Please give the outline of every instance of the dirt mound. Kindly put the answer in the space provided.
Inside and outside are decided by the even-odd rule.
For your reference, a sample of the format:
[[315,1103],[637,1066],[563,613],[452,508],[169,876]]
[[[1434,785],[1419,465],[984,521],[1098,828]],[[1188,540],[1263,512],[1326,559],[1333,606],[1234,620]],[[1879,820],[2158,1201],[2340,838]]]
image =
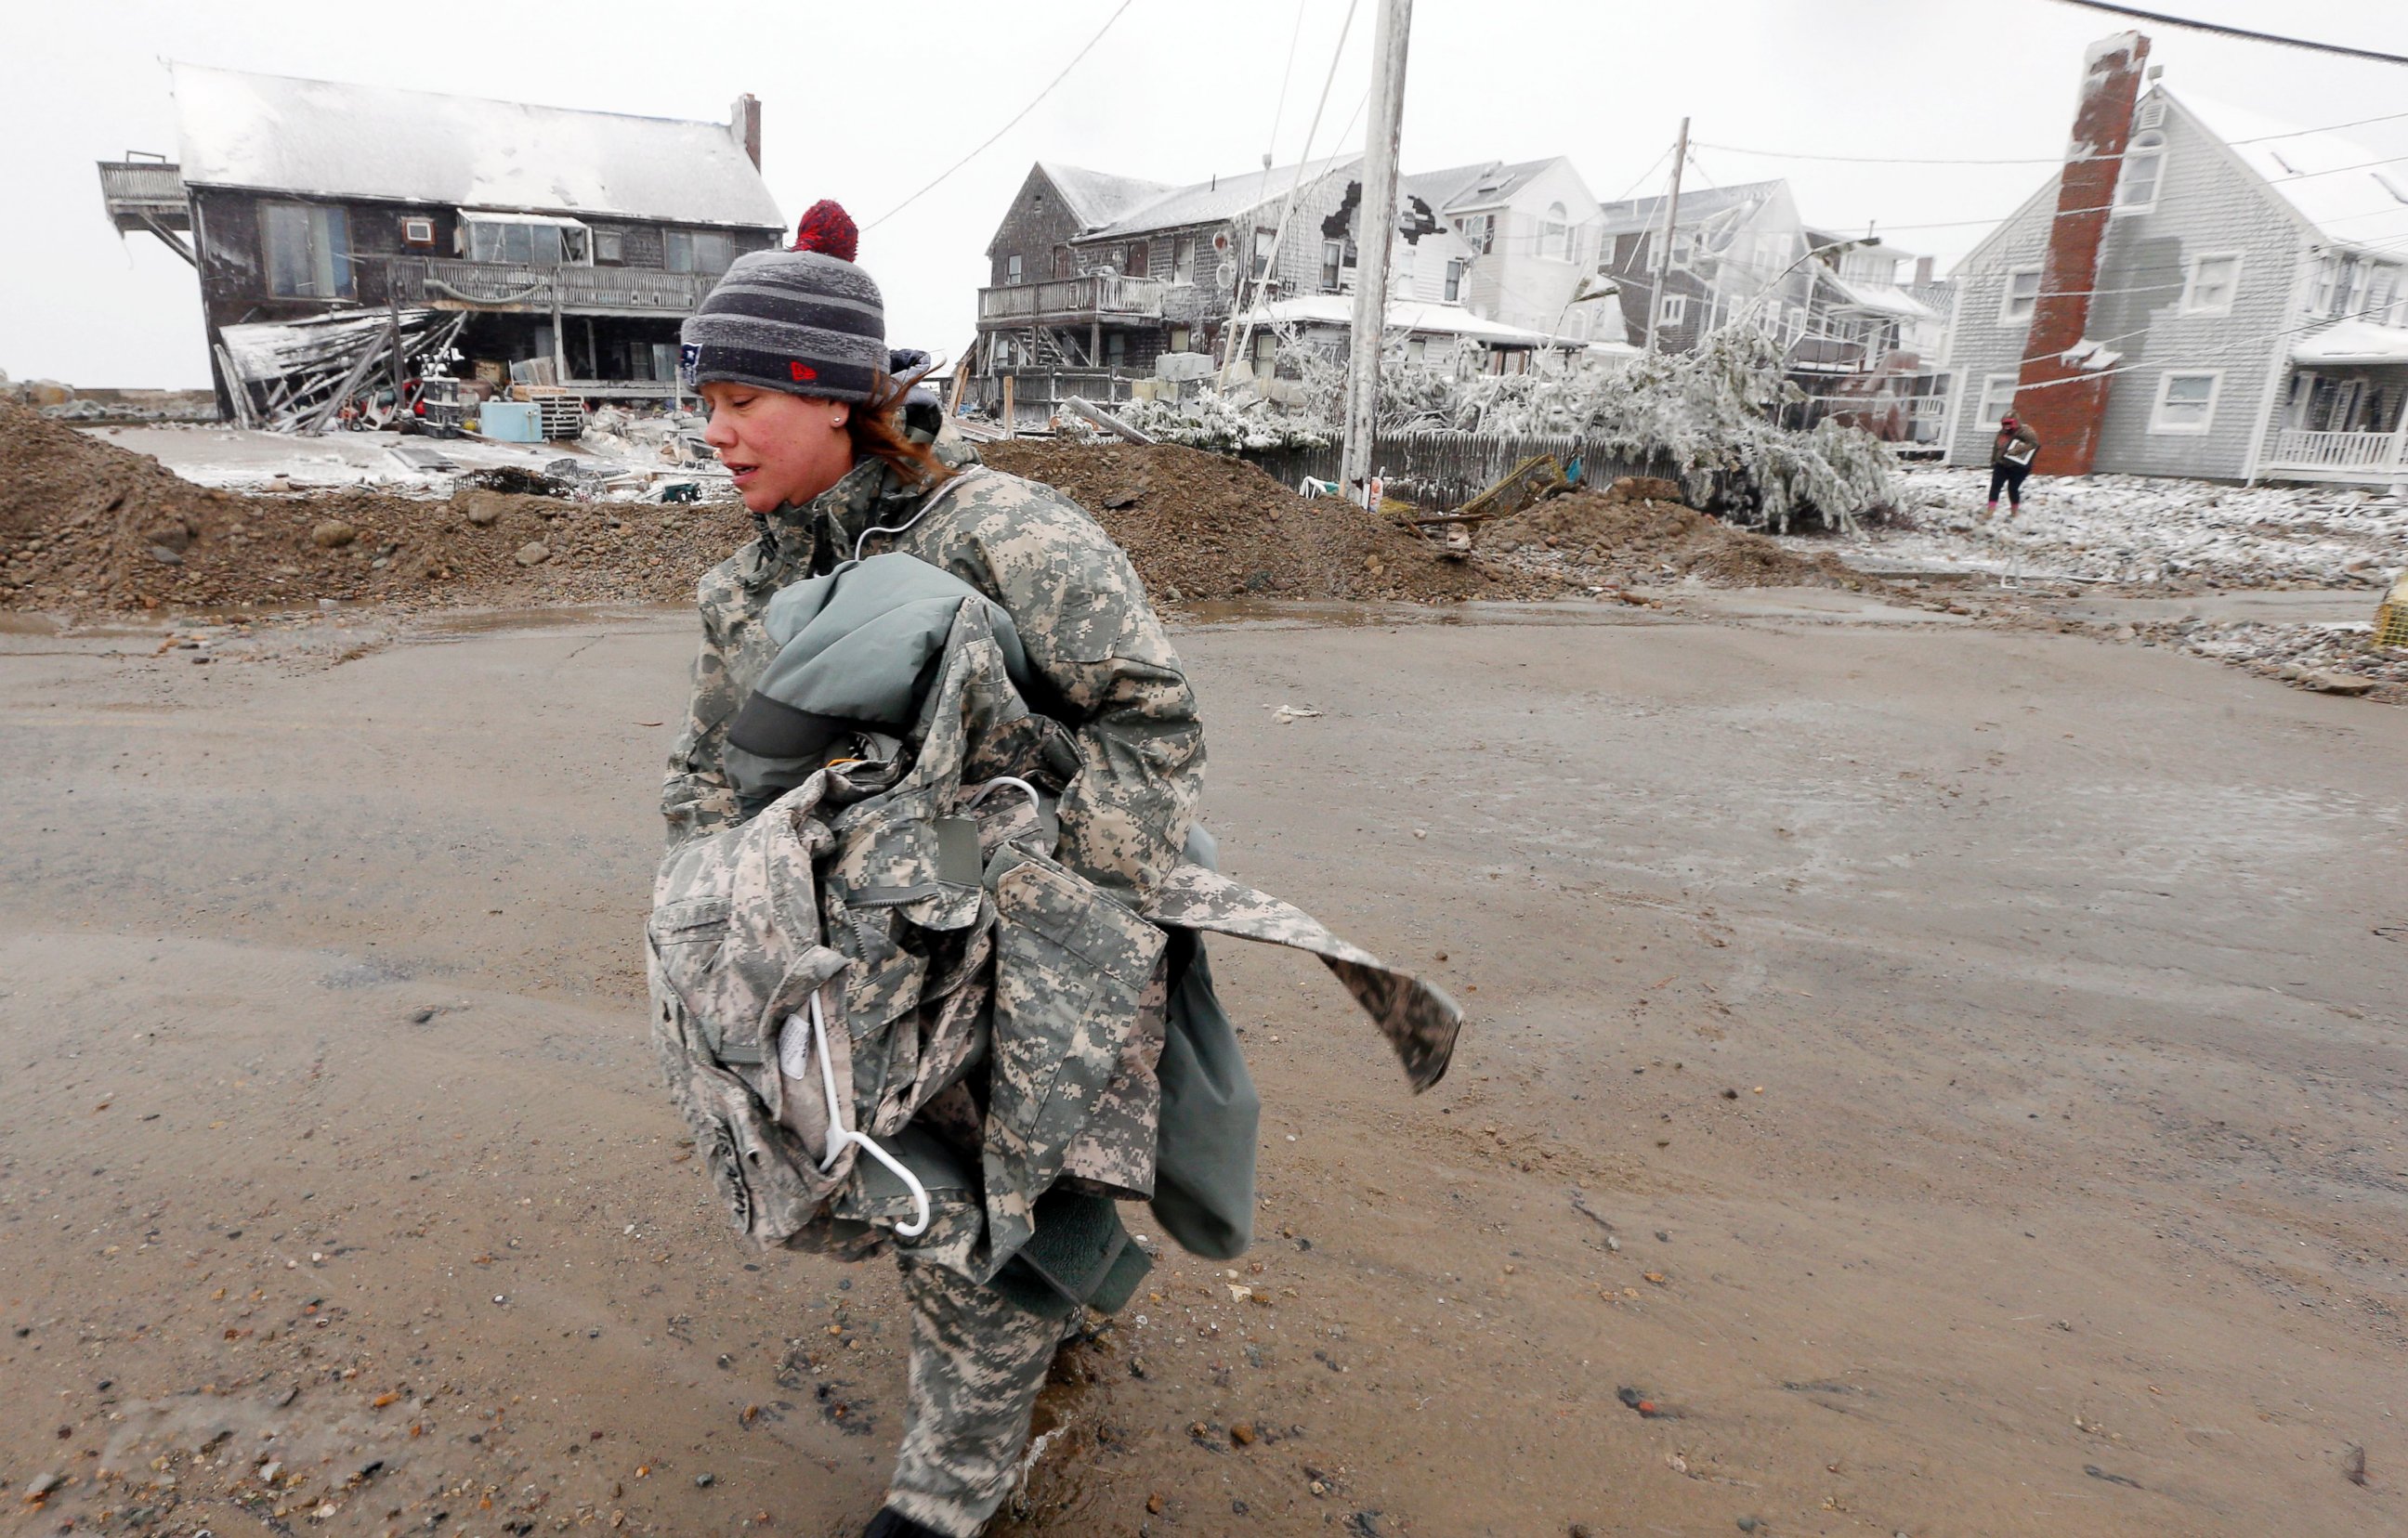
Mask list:
[[1157,601],[1197,603],[1252,597],[1388,599],[1420,602],[1552,597],[1564,591],[1562,579],[1541,572],[1504,569],[1479,559],[1449,559],[1411,530],[1336,500],[1305,501],[1245,462],[1176,446],[1082,445],[1039,440],[1012,440],[981,446],[981,456],[995,467],[1056,487],[1092,512],[1126,551]]
[[23,408],[0,405],[0,605],[46,608],[290,607],[327,597],[428,605],[679,601],[691,597],[696,577],[751,536],[750,520],[736,505],[587,504],[474,490],[443,503],[372,493],[247,495],[200,488],[142,457]]
[[1534,571],[1559,570],[1584,582],[1618,588],[1692,577],[1717,586],[1818,586],[1857,589],[1877,586],[1829,555],[1799,556],[1760,534],[1737,530],[1663,495],[1678,489],[1667,481],[1625,479],[1602,492],[1582,491],[1551,499],[1521,513],[1481,526],[1474,541],[1478,551]]
[[[55,609],[290,608],[325,598],[418,605],[686,601],[698,576],[752,536],[751,520],[736,503],[677,505],[588,503],[466,486],[446,502],[360,491],[257,495],[206,489],[183,480],[154,461],[20,406],[0,405],[0,605]],[[1437,601],[1555,596],[1564,589],[1561,575],[1446,557],[1409,529],[1333,501],[1305,503],[1248,464],[1184,448],[1091,447],[1022,441],[987,446],[990,463],[1056,486],[1094,512],[1126,550],[1158,601],[1194,603],[1252,596]]]

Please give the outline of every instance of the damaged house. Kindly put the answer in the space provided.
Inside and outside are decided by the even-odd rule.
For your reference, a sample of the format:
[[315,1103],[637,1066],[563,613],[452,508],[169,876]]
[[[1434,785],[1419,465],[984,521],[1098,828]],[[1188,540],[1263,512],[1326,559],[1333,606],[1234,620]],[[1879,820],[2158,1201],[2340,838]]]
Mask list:
[[[1045,162],[1033,165],[989,246],[990,281],[979,293],[979,336],[972,368],[982,405],[998,410],[1009,384],[1017,416],[1041,418],[1072,394],[1105,400],[1127,395],[1140,377],[1192,378],[1211,373],[1227,347],[1244,348],[1242,364],[1259,379],[1270,378],[1282,330],[1299,333],[1322,346],[1343,347],[1357,269],[1362,192],[1359,154],[1172,186]],[[1513,366],[1549,340],[1547,335],[1484,316],[1473,303],[1475,250],[1455,221],[1406,177],[1390,259],[1389,324],[1413,346],[1469,344],[1491,369]],[[1471,197],[1488,166],[1440,174],[1441,192]],[[1508,198],[1479,195],[1479,217],[1502,219]],[[1283,239],[1280,221],[1292,193],[1296,201]]]
[[2042,473],[2113,473],[2394,485],[2408,475],[2408,193],[2399,159],[2329,130],[2309,131],[2169,92],[2145,66],[2147,39],[2128,33],[2093,45],[2073,139],[2097,152],[2069,163],[1971,252],[1958,269],[1953,363],[1963,382],[1949,443],[1954,463],[1986,464],[2000,417],[2012,406],[2040,432]]
[[677,332],[736,255],[778,244],[784,222],[759,172],[759,103],[744,95],[726,122],[675,121],[173,64],[179,156],[101,164],[105,205],[120,231],[154,234],[195,266],[222,415],[275,421],[280,408],[333,403],[389,365],[395,376],[431,351],[456,357],[455,372],[498,387],[513,379],[566,388],[581,397],[672,398],[676,390]]

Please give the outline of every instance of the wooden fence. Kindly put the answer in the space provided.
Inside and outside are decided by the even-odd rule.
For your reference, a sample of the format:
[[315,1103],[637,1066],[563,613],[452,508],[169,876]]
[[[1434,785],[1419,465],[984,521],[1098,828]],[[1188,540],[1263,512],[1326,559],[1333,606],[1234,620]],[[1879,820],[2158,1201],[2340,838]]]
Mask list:
[[[1613,454],[1599,442],[1572,435],[1498,435],[1439,431],[1375,434],[1371,462],[1374,474],[1383,478],[1386,493],[1422,506],[1446,509],[1457,508],[1530,457],[1551,453],[1568,468],[1578,459],[1581,483],[1600,488],[1624,476],[1651,475],[1678,478],[1672,464],[1662,461],[1632,461]],[[1293,490],[1305,477],[1333,482],[1340,475],[1341,449],[1335,442],[1318,449],[1285,449],[1244,451],[1241,456]]]

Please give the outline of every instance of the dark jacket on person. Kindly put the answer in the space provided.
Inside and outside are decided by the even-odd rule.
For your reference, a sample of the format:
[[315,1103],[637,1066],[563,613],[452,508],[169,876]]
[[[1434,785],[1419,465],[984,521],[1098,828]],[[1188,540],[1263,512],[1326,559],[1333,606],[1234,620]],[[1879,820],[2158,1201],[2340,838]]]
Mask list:
[[[2028,469],[2041,446],[2041,439],[2028,424],[2018,420],[2011,427],[2001,427],[1995,437],[1992,466],[2010,465]],[[2011,449],[2018,445],[2025,446],[2028,451],[2009,458]]]

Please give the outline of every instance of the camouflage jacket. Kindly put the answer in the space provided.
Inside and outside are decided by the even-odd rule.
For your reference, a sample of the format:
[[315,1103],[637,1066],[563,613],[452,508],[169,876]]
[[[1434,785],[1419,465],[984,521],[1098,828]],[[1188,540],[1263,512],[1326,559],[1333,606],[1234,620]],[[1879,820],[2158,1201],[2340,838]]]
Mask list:
[[845,1155],[822,1172],[828,1143],[819,1063],[797,1043],[793,1018],[815,998],[827,1020],[828,1061],[860,1131],[906,1149],[935,1198],[929,1230],[906,1241],[917,1256],[984,1283],[1033,1236],[1036,1201],[1060,1181],[1099,1196],[1152,1195],[1163,1031],[1165,927],[1207,930],[1305,948],[1322,957],[1383,1030],[1417,1089],[1442,1075],[1461,1018],[1445,995],[1337,938],[1302,912],[1190,863],[1164,871],[1140,916],[1058,860],[1054,790],[1080,770],[1057,723],[1031,712],[1011,684],[985,606],[965,598],[913,731],[893,762],[820,771],[749,821],[686,840],[664,861],[650,933],[655,1047],[736,1226],[759,1244],[855,1251],[877,1244],[914,1209],[898,1186]]
[[[1127,559],[1088,514],[1052,488],[981,467],[967,446],[940,440],[939,457],[968,469],[968,478],[936,494],[908,487],[881,462],[867,459],[810,505],[757,517],[758,536],[701,579],[697,596],[704,631],[688,726],[671,752],[663,802],[671,847],[742,820],[738,798],[722,763],[728,725],[777,649],[760,623],[767,601],[786,584],[824,572],[857,552],[904,551],[950,572],[997,603],[1010,617],[1039,684],[1029,705],[1068,726],[1079,761],[1060,801],[1061,862],[1132,906],[1140,904],[1177,860],[1200,794],[1205,750],[1193,696],[1179,661]],[[932,494],[939,500],[926,517],[913,520]]]

